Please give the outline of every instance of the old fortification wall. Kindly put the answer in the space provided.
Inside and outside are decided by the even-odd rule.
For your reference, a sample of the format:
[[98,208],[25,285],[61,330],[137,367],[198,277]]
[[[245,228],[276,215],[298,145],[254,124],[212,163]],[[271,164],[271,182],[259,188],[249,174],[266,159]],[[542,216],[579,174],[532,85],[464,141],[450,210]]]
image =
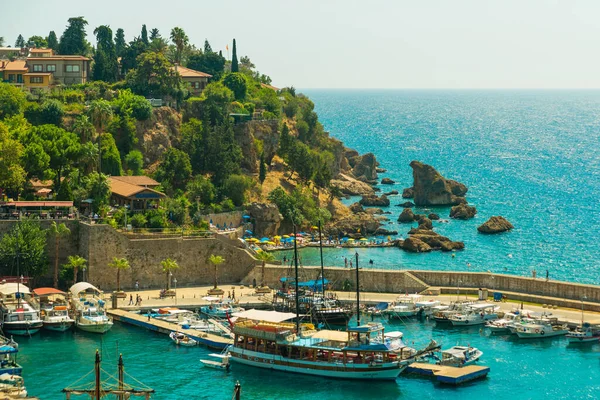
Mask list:
[[212,283],[214,278],[213,267],[207,260],[211,254],[221,255],[226,260],[219,267],[219,283],[238,283],[256,264],[254,258],[245,250],[214,238],[196,238],[182,237],[139,239],[131,239],[106,225],[90,225],[81,223],[81,255],[88,259],[89,267],[87,280],[105,290],[116,289],[116,271],[108,266],[114,257],[126,257],[132,268],[121,272],[121,287],[125,290],[133,287],[137,279],[141,288],[154,288],[165,287],[166,277],[159,263],[166,258],[172,258],[179,263],[180,268],[172,273],[179,286],[199,285]]

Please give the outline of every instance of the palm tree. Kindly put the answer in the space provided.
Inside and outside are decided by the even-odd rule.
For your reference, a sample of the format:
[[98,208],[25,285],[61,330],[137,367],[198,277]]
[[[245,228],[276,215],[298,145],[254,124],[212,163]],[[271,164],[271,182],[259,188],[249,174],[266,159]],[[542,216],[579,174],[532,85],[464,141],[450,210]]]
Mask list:
[[82,174],[84,173],[87,174],[92,173],[94,169],[98,162],[99,153],[99,149],[98,145],[91,142],[85,142],[81,147],[79,162]]
[[88,114],[92,123],[95,127],[98,132],[103,132],[104,129],[112,119],[113,113],[111,105],[108,101],[104,100],[95,100],[91,102],[88,110]]
[[96,132],[95,128],[91,121],[89,117],[85,115],[80,115],[76,120],[73,126],[73,133],[75,133],[79,136],[82,143],[86,143],[95,140]]
[[73,256],[69,256],[68,258],[68,262],[65,264],[63,264],[63,269],[66,270],[72,269],[73,271],[73,284],[77,283],[77,275],[79,270],[81,269],[85,269],[87,261],[86,259],[77,255]]
[[214,266],[214,289],[218,289],[217,288],[218,281],[217,266],[221,264],[226,260],[221,256],[216,256],[213,254],[211,254],[208,261]]
[[54,280],[54,288],[58,287],[59,266],[58,262],[59,254],[59,242],[61,237],[69,235],[71,233],[70,229],[66,227],[64,223],[57,224],[56,221],[52,221],[49,231],[50,235],[54,236],[55,240]]
[[171,31],[170,37],[176,47],[176,52],[174,62],[180,64],[182,59],[183,51],[189,40],[183,29],[179,27],[174,27]]
[[121,291],[120,284],[120,274],[121,270],[129,269],[130,265],[127,259],[114,257],[112,262],[108,264],[109,267],[118,269],[117,270],[117,291],[119,292]]
[[256,258],[261,261],[262,261],[261,274],[261,281],[260,286],[262,287],[266,286],[264,285],[265,267],[266,263],[275,260],[275,257],[271,253],[264,251],[260,251],[262,252],[257,253]]
[[171,272],[179,268],[178,264],[175,260],[168,258],[162,261],[161,260],[162,271],[167,274],[166,275],[166,291],[170,290],[170,279],[169,279]]

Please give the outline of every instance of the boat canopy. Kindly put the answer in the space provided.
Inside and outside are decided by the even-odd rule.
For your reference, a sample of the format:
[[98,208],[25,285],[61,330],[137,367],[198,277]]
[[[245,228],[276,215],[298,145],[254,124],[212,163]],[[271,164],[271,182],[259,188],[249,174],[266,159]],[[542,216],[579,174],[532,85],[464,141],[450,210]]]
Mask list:
[[269,311],[252,309],[250,310],[232,313],[233,317],[243,318],[260,321],[277,323],[285,321],[296,317],[296,313],[288,313],[273,311]]
[[221,299],[220,297],[210,296],[206,296],[202,298],[203,300],[212,302],[221,301]]
[[92,289],[98,293],[102,292],[97,288],[91,284],[86,282],[79,282],[75,284],[69,289],[69,290],[72,294],[76,296],[80,293],[89,289]]
[[469,305],[469,308],[475,310],[481,310],[490,308],[494,308],[497,306],[494,304],[487,303],[483,303],[481,304],[475,304]]
[[[311,280],[304,282],[298,282],[298,286],[301,287],[305,288],[306,287],[314,289],[321,289],[322,287],[323,282],[324,282],[325,285],[329,284],[329,280],[325,278],[322,283],[322,279],[317,279],[315,280]],[[282,277],[279,282],[290,282],[290,285],[294,285],[296,280],[292,279],[288,279],[287,277]]]
[[4,345],[0,346],[0,354],[6,354],[17,353],[18,351],[15,347],[7,345]]
[[33,290],[33,293],[38,296],[47,296],[55,294],[65,295],[66,293],[57,289],[53,288],[37,288]]
[[348,342],[348,334],[347,332],[331,330],[321,330],[310,336],[314,339],[320,339],[332,341],[343,342]]
[[393,339],[399,339],[403,337],[403,333],[399,331],[391,331],[393,332],[389,332],[385,333],[384,337],[386,338]]
[[368,323],[367,325],[363,325],[354,327],[348,327],[348,332],[353,332],[366,333],[378,331],[385,329],[381,323]]
[[0,293],[6,295],[18,293],[28,294],[30,293],[30,289],[26,286],[22,284],[18,283],[3,283],[5,284],[0,284]]

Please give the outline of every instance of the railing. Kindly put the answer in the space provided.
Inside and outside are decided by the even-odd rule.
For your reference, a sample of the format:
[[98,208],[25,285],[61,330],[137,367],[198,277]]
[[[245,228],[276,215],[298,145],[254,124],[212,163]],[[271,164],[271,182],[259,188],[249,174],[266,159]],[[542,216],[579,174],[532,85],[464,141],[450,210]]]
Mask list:
[[79,214],[75,212],[49,211],[28,211],[26,212],[10,212],[0,213],[0,220],[18,220],[22,218],[28,218],[46,220],[53,220],[66,219],[75,220],[80,218]]
[[213,238],[216,234],[211,231],[202,231],[183,228],[132,228],[134,229],[126,230],[121,229],[118,231],[130,237],[139,239],[148,238],[175,238],[179,237],[184,238]]

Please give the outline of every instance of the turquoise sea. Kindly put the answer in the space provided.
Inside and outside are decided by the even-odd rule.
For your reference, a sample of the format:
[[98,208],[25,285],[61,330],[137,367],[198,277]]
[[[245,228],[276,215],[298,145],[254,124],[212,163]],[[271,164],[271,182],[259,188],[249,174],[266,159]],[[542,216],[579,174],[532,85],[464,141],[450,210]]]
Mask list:
[[[416,159],[434,165],[444,176],[461,181],[469,187],[468,199],[480,212],[475,220],[435,223],[438,232],[466,243],[466,250],[453,257],[448,253],[409,254],[396,249],[360,249],[362,266],[368,267],[367,260],[373,258],[375,267],[488,271],[526,275],[535,267],[541,275],[548,268],[551,278],[598,284],[600,251],[598,244],[600,221],[597,202],[600,197],[600,91],[355,91],[307,90],[326,129],[358,152],[375,152],[382,166],[397,183],[381,190],[401,189],[411,185],[410,161]],[[441,340],[445,347],[466,343],[483,350],[482,364],[492,367],[488,379],[457,388],[442,387],[426,379],[401,376],[396,382],[368,383],[319,379],[236,366],[228,373],[201,368],[199,360],[210,352],[202,348],[176,348],[166,336],[116,323],[112,331],[102,336],[75,331],[59,335],[43,332],[31,338],[20,338],[20,358],[29,392],[43,399],[64,399],[61,389],[92,370],[95,349],[102,349],[105,371],[115,373],[118,352],[123,352],[127,372],[157,390],[156,399],[231,399],[236,380],[242,384],[242,399],[272,399],[285,400],[311,398],[334,400],[375,398],[382,399],[597,399],[600,392],[600,344],[584,347],[568,346],[565,338],[534,341],[482,336],[477,328],[456,329],[436,327],[433,323],[412,322],[388,327],[405,333],[406,340],[422,346],[432,337]],[[480,236],[475,228],[491,215],[503,215],[515,224],[515,231],[495,236]],[[353,250],[325,250],[327,265],[343,265],[343,256],[352,256]],[[409,226],[394,223],[401,209],[393,206],[404,200],[393,196],[389,226],[406,235]],[[302,250],[303,265],[319,265],[317,249]],[[432,210],[447,218],[448,208]]]
[[[600,91],[498,91],[380,90],[305,90],[313,101],[320,120],[330,134],[361,153],[373,152],[387,173],[379,175],[395,180],[395,185],[379,185],[383,193],[412,186],[411,160],[418,160],[432,165],[446,177],[460,181],[468,186],[467,200],[479,210],[476,218],[468,221],[448,219],[449,208],[416,209],[420,212],[436,212],[449,223],[434,222],[435,229],[441,234],[465,243],[466,249],[453,258],[447,253],[411,254],[395,249],[359,249],[362,261],[372,259],[376,268],[488,271],[528,276],[535,267],[540,277],[548,270],[551,279],[599,284],[600,236]],[[476,227],[493,215],[503,215],[516,227],[511,233],[488,236],[478,234]],[[395,223],[402,209],[394,206],[405,201],[401,196],[391,196],[388,230],[396,230],[405,237],[411,226]],[[326,265],[344,266],[343,257],[352,255],[353,251],[325,250]],[[319,265],[318,249],[306,249],[301,252],[303,265]],[[359,198],[345,200],[349,205]]]

